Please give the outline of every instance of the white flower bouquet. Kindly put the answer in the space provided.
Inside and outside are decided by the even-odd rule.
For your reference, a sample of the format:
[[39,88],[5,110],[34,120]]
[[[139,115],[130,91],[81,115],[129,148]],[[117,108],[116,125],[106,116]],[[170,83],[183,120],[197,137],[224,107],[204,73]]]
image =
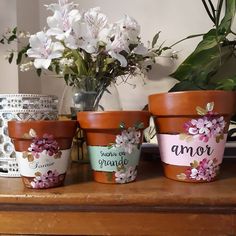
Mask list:
[[[46,6],[53,14],[47,18],[47,28],[30,36],[28,45],[21,50],[18,54],[17,63],[21,65],[21,70],[26,71],[33,65],[36,69],[39,76],[43,69],[53,71],[57,74],[65,79],[67,85],[72,86],[88,91],[92,91],[96,93],[96,97],[94,101],[94,106],[96,108],[104,92],[111,83],[116,81],[116,77],[132,74],[145,72],[151,69],[151,65],[155,63],[155,58],[161,55],[163,51],[169,49],[169,47],[158,46],[157,43],[160,31],[155,35],[149,48],[145,47],[140,38],[140,26],[135,19],[126,15],[119,21],[112,24],[108,22],[107,16],[101,12],[99,7],[89,9],[88,11],[83,11],[78,9],[78,5],[66,0],[60,0],[55,4],[51,4]],[[11,35],[0,40],[2,44],[6,40],[8,43],[17,38],[17,33],[15,28]],[[30,61],[21,63],[25,55]],[[8,58],[10,63],[14,56],[12,52]]]

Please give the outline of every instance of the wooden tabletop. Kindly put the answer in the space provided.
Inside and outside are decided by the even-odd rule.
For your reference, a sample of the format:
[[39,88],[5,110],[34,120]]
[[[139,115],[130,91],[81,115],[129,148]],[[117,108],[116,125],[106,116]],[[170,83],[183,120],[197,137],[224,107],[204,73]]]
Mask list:
[[[177,223],[173,229],[176,235],[188,235],[190,229],[194,230],[197,226],[192,226],[188,228],[188,225],[196,221],[208,224],[203,227],[208,234],[205,235],[211,235],[211,231],[206,231],[206,228],[210,230],[217,229],[214,233],[214,236],[227,231],[220,231],[227,229],[229,233],[236,233],[236,220],[234,215],[236,212],[236,159],[225,159],[222,166],[220,178],[215,182],[198,184],[177,182],[163,177],[160,160],[156,158],[147,160],[142,160],[138,172],[138,177],[136,182],[122,185],[106,184],[97,183],[93,181],[91,171],[88,164],[83,164],[73,163],[69,172],[66,178],[65,186],[61,187],[44,190],[33,190],[24,188],[20,178],[0,178],[0,233],[9,234],[68,234],[99,235],[104,234],[109,235],[114,233],[121,235],[123,231],[119,227],[128,227],[124,220],[128,216],[130,228],[135,235],[158,235],[156,229],[163,230],[159,232],[169,232],[170,228],[165,231],[164,227],[167,221],[179,219],[186,227],[184,232]],[[108,219],[108,214],[110,219],[118,218],[118,222],[111,227],[111,223]],[[39,227],[37,220],[44,222],[44,227]],[[219,226],[214,222],[220,219],[223,226]],[[67,219],[70,228],[63,223]],[[100,220],[94,220],[95,215],[100,217]],[[49,219],[54,219],[56,215],[56,223]],[[36,216],[38,212],[42,215],[40,217]],[[157,220],[163,224],[158,226]],[[131,223],[137,218],[137,223]],[[149,230],[142,228],[146,225]],[[143,220],[145,216],[149,221]],[[178,229],[182,232],[177,234]],[[44,221],[51,222],[46,224]],[[201,218],[205,215],[206,218]]]

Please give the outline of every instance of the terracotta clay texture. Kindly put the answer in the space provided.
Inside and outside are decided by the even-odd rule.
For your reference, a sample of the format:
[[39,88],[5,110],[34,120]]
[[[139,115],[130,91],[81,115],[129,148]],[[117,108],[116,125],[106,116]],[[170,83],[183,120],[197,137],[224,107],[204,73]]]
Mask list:
[[18,162],[21,176],[26,187],[33,188],[48,188],[62,185],[64,181],[69,158],[69,153],[74,135],[76,131],[77,125],[77,121],[65,121],[52,120],[48,121],[9,121],[8,126],[9,135],[11,138],[15,147]]
[[[191,121],[203,121],[207,120],[207,117],[213,116],[217,113],[216,117],[224,119],[224,127],[222,131],[222,135],[226,136],[228,129],[230,120],[236,109],[236,104],[235,100],[236,96],[236,92],[220,91],[189,91],[185,92],[178,92],[149,95],[149,111],[153,114],[156,127],[159,138],[162,134],[173,135],[178,135],[184,133],[188,139],[193,137],[187,133],[186,135],[186,126],[190,124],[192,125]],[[210,180],[194,179],[185,179],[177,178],[178,174],[182,173],[186,173],[186,171],[189,166],[171,165],[167,163],[163,163],[165,176],[171,179],[189,182],[206,182],[214,180],[216,176]],[[208,113],[204,114],[204,109],[209,109]],[[192,145],[190,141],[185,150]],[[199,115],[199,111],[203,110],[203,114]],[[165,152],[161,149],[161,153]],[[210,111],[213,107],[215,108],[211,111]],[[205,136],[201,139],[204,140]],[[208,138],[206,137],[205,143]],[[191,131],[195,132],[196,130]]]
[[[141,144],[143,136],[142,132],[144,128],[148,127],[149,123],[150,113],[145,111],[109,111],[105,112],[81,112],[77,113],[77,119],[81,128],[85,130],[86,141],[88,146],[103,147],[107,147],[112,144],[116,142],[117,135],[121,135],[121,126],[120,128],[121,123],[124,123],[126,128],[133,127],[138,123],[142,123],[143,127],[139,129],[141,133],[140,142]],[[94,178],[97,182],[108,183],[115,183],[115,174],[114,171],[108,180],[108,172],[104,171],[94,171]],[[91,155],[90,160],[93,158]]]

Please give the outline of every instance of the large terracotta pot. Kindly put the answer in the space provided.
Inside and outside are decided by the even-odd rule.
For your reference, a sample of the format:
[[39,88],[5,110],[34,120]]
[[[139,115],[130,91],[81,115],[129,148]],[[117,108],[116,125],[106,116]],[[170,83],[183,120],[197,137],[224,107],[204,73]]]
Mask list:
[[71,145],[77,126],[76,121],[61,121],[55,120],[53,121],[9,121],[8,124],[9,135],[13,142],[16,152],[16,156],[21,176],[26,187],[30,188],[41,189],[55,187],[63,185],[69,161]]
[[78,120],[81,127],[85,132],[86,139],[88,147],[88,152],[94,175],[95,181],[103,183],[126,183],[134,181],[136,178],[140,154],[140,148],[142,141],[144,128],[148,127],[150,114],[149,112],[139,111],[108,111],[106,112],[81,112],[77,113]]
[[224,91],[190,91],[186,92],[177,92],[149,95],[149,110],[154,116],[154,121],[157,129],[159,146],[161,158],[163,163],[165,176],[171,179],[188,182],[207,182],[215,180],[219,172],[220,166],[222,162],[230,119],[236,110],[235,93]]

